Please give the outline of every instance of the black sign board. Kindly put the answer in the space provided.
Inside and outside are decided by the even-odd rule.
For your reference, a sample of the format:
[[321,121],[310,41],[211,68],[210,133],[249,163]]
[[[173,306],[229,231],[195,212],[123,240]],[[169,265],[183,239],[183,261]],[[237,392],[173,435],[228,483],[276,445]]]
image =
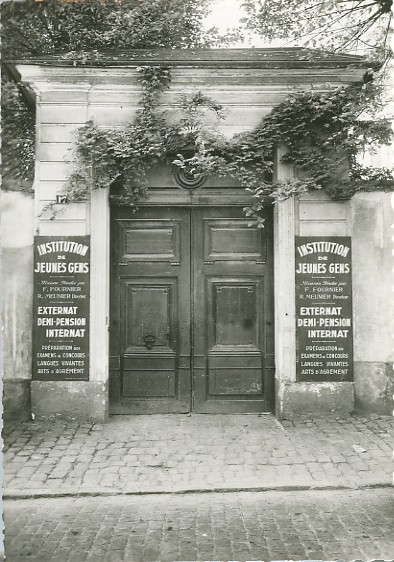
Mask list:
[[62,380],[87,380],[89,371],[89,296],[90,274],[90,236],[60,237],[47,237],[39,236],[35,238],[34,257],[34,307],[33,320],[34,324],[33,343],[33,379],[57,381]]
[[296,306],[297,376],[297,381],[353,381],[353,329],[352,306],[351,255],[351,237],[331,237],[313,236],[303,237],[297,236],[295,254]]

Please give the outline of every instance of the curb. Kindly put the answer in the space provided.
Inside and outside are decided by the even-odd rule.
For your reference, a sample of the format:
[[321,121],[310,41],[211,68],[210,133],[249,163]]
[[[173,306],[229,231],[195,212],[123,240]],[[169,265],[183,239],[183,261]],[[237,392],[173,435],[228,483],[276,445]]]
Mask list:
[[337,485],[295,486],[288,485],[252,487],[212,488],[206,488],[166,490],[136,491],[111,490],[105,491],[98,489],[82,491],[69,490],[59,491],[51,491],[23,492],[12,490],[3,493],[3,500],[17,500],[40,499],[63,498],[73,497],[74,498],[99,497],[126,496],[165,495],[170,495],[230,493],[248,493],[270,492],[275,491],[279,492],[332,491],[355,491],[365,489],[377,489],[392,488],[394,484],[386,482],[381,483],[376,483],[364,484],[357,486]]

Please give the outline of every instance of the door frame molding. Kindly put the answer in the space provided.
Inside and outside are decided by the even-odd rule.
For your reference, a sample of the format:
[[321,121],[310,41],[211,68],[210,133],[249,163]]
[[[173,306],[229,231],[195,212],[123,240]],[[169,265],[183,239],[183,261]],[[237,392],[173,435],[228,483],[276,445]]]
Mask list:
[[[295,370],[296,344],[295,339],[295,281],[294,270],[295,252],[294,243],[295,221],[295,206],[294,197],[286,201],[276,204],[274,210],[274,262],[275,352],[275,413],[280,419],[282,399],[286,385],[296,381]],[[109,344],[109,305],[110,285],[109,280],[110,254],[110,217],[109,190],[100,189],[92,191],[90,203],[91,253],[90,362],[90,380],[102,383],[107,401],[104,405],[105,417],[108,418]],[[217,206],[246,205],[250,203],[250,196],[242,189],[203,189],[190,192],[180,189],[152,190],[147,201],[143,201],[143,206]],[[291,166],[279,165],[276,179],[285,179],[293,176],[293,172]]]
[[[296,340],[295,317],[295,246],[296,208],[295,197],[276,204],[274,211],[274,305],[275,330],[274,334],[275,364],[275,413],[278,419],[282,419],[283,399],[287,385],[296,382]],[[295,179],[296,173],[293,165],[283,164],[281,160],[286,151],[285,146],[280,145],[275,152],[274,173],[274,181]]]
[[91,192],[90,209],[91,255],[90,300],[90,333],[89,380],[98,382],[102,384],[106,402],[104,405],[105,419],[108,419],[108,389],[109,367],[109,299],[110,291],[109,274],[110,262],[109,258],[110,248],[110,220],[109,189],[96,189]]

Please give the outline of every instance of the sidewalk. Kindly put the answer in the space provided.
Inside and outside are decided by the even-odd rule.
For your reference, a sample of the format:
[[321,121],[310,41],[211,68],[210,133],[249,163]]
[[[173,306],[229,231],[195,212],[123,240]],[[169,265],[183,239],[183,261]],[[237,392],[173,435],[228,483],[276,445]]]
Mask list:
[[7,424],[3,431],[4,445],[4,497],[8,499],[36,497],[130,494],[200,491],[231,491],[313,489],[353,489],[370,486],[388,486],[392,484],[392,440],[393,418],[386,416],[301,419],[279,423],[272,415],[193,415],[115,416],[105,425],[54,420]]

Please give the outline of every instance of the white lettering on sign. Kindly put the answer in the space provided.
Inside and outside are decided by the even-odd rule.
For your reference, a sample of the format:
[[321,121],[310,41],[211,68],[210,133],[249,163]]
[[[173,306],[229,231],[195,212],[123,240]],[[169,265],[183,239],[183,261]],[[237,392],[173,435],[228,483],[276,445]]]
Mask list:
[[53,241],[38,245],[37,247],[39,255],[44,255],[48,253],[59,252],[69,252],[75,253],[84,257],[89,249],[87,245],[86,245],[71,241],[61,240],[59,241]]
[[349,318],[319,318],[318,325],[320,327],[350,327],[351,325],[351,319]]
[[72,361],[63,361],[61,362],[63,367],[67,366],[71,367],[80,366],[84,366],[85,362],[81,360],[76,360]]
[[76,262],[71,262],[67,264],[63,262],[37,262],[36,267],[33,271],[36,273],[89,273],[89,267],[88,263]]
[[46,337],[52,338],[54,337],[65,338],[84,337],[86,329],[48,329],[47,327],[46,332]]
[[297,268],[296,273],[327,273],[326,264],[322,263],[300,263]]
[[308,330],[308,337],[311,338],[346,338],[348,334],[349,330]]
[[39,306],[38,309],[38,314],[41,315],[76,315],[78,307],[76,306],[65,307],[61,306]]
[[301,366],[304,367],[322,367],[323,365],[323,363],[321,362],[314,362],[304,361],[306,362],[301,362]]
[[59,366],[59,361],[38,361],[37,364],[39,366]]
[[330,263],[328,269],[329,273],[337,273],[342,274],[351,272],[350,271],[350,269],[349,264],[345,263]]
[[321,369],[316,371],[316,374],[323,375],[346,375],[347,373],[347,369]]
[[329,293],[336,292],[343,292],[343,287],[337,287],[324,286],[320,287],[312,287],[312,290],[315,292],[325,292]]
[[62,374],[66,375],[71,374],[84,374],[84,370],[83,368],[77,369],[79,368],[70,368],[60,369],[60,368],[55,370],[55,374]]
[[70,318],[65,318],[59,317],[57,318],[56,319],[56,326],[60,325],[63,326],[85,326],[86,324],[86,318],[82,317]]
[[330,253],[334,253],[341,256],[346,257],[350,250],[349,246],[345,246],[334,242],[328,241],[316,241],[297,246],[297,250],[300,256],[304,256],[309,254],[321,252]]
[[321,315],[325,316],[328,315],[341,315],[342,307],[335,307],[324,306],[320,307],[301,307],[300,310],[300,315],[312,315],[310,316]]

